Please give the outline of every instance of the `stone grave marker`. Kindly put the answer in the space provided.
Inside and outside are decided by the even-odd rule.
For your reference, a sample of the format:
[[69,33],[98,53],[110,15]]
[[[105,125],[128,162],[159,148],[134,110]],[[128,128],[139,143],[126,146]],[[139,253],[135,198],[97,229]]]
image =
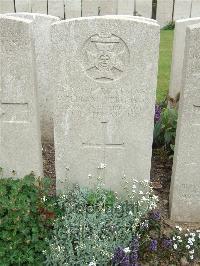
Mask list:
[[161,26],[162,27],[166,25],[170,22],[172,21],[173,5],[173,0],[158,0],[157,3],[157,14],[156,19]]
[[0,3],[0,14],[6,13],[9,12],[14,12],[14,4],[13,0],[1,0]]
[[180,102],[178,124],[174,158],[172,179],[171,188],[170,199],[171,219],[178,222],[199,222],[200,220],[200,163],[200,87],[200,24],[188,26],[186,36],[186,43],[184,65],[183,88]]
[[65,17],[69,19],[70,18],[72,18],[81,17],[82,9],[81,11],[82,7],[81,0],[65,0]]
[[61,17],[59,18],[64,18],[64,0],[48,0],[48,14],[54,16]]
[[34,13],[38,13],[47,14],[47,0],[33,0],[31,3],[31,11]]
[[1,70],[0,79],[0,165],[3,169],[3,176],[6,177],[15,176],[21,178],[32,171],[34,171],[36,175],[42,175],[42,154],[40,130],[39,125],[37,101],[36,96],[35,67],[34,62],[35,58],[32,39],[32,23],[30,20],[1,16],[0,19],[0,66]]
[[15,0],[16,13],[17,12],[31,12],[31,1],[29,0]]
[[192,0],[177,0],[175,1],[174,14],[174,20],[184,19],[192,17],[191,16],[191,14]]
[[118,14],[121,15],[134,15],[134,1],[126,0],[118,0]]
[[137,0],[136,3],[136,11],[137,11],[136,15],[143,16],[141,17],[151,18],[152,14],[152,0]]
[[15,13],[13,14],[6,14],[8,15],[20,17],[28,19],[33,21],[33,33],[35,45],[36,63],[36,69],[38,89],[38,97],[39,105],[40,121],[42,137],[43,142],[53,143],[54,139],[53,134],[54,130],[53,123],[53,116],[54,94],[54,89],[51,85],[50,79],[51,57],[51,41],[50,30],[51,24],[59,20],[59,18],[53,16],[40,14],[28,13]]
[[103,177],[106,186],[118,191],[122,191],[121,178],[125,175],[129,178],[136,178],[140,180],[149,179],[151,163],[151,154],[153,127],[159,41],[159,27],[156,22],[122,16],[105,16],[74,19],[68,21],[52,24],[52,38],[55,64],[53,85],[56,91],[55,118],[55,142],[57,187],[58,191],[63,189],[62,181],[69,176],[74,184],[78,182],[81,185],[88,185],[88,175],[95,177]]
[[200,15],[200,1],[198,0],[193,0],[192,2],[192,6],[191,17],[199,17]]
[[169,96],[174,99],[177,97],[178,93],[180,93],[182,89],[182,74],[184,57],[185,43],[186,30],[187,26],[198,23],[200,22],[200,16],[199,18],[185,19],[176,21],[175,28],[173,46],[172,62],[171,69],[170,85],[169,90]]

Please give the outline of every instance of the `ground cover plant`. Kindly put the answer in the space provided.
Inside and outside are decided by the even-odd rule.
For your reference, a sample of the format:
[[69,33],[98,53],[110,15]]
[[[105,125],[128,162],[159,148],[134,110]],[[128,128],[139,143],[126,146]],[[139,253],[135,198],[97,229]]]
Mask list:
[[0,179],[0,265],[4,266],[15,265],[41,265],[44,260],[44,256],[42,252],[46,247],[45,239],[50,231],[53,218],[55,214],[52,208],[52,198],[48,197],[48,191],[49,181],[46,179],[40,180],[35,178],[33,174],[31,174],[21,179],[5,178]]

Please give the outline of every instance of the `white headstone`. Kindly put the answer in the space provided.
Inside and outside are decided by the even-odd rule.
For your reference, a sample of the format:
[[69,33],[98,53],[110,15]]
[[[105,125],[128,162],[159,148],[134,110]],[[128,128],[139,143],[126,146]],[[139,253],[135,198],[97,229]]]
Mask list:
[[184,57],[185,43],[186,29],[188,25],[190,25],[195,24],[200,22],[200,17],[198,18],[187,19],[181,20],[177,20],[175,26],[174,38],[173,45],[173,51],[172,58],[171,73],[170,82],[169,95],[170,97],[175,99],[177,95],[181,92],[182,88],[182,77],[183,63]]
[[16,13],[17,12],[31,12],[31,0],[15,0]]
[[0,79],[0,165],[3,169],[3,177],[11,177],[14,172],[15,176],[21,178],[32,171],[34,171],[36,175],[42,175],[42,156],[41,139],[39,125],[38,111],[36,95],[35,69],[34,58],[35,60],[32,38],[32,22],[29,20],[0,16],[0,66],[1,70]]
[[68,18],[72,18],[81,17],[82,9],[81,0],[65,0],[65,17]]
[[192,17],[191,16],[191,10],[192,4],[192,0],[177,0],[175,1],[174,14],[174,20],[184,19]]
[[137,0],[136,3],[136,15],[143,16],[141,17],[151,18],[152,16],[152,0]]
[[200,152],[200,58],[199,54],[200,48],[200,24],[197,25],[189,26],[187,30],[186,39],[186,44],[184,66],[183,91],[181,97],[179,112],[178,124],[176,141],[173,170],[170,199],[171,213],[171,219],[178,222],[200,222]]
[[51,58],[51,43],[50,28],[53,23],[60,20],[59,18],[52,16],[40,14],[28,13],[18,13],[14,14],[6,14],[9,15],[29,19],[33,21],[33,29],[35,46],[36,62],[36,69],[38,89],[38,97],[39,105],[40,121],[42,137],[43,142],[53,143],[54,139],[53,134],[54,130],[53,123],[53,117],[54,95],[54,89],[51,84],[50,80]]
[[62,0],[48,0],[48,14],[51,15],[56,16],[62,18],[64,18],[64,1]]
[[95,17],[75,19],[59,23],[55,23],[52,27],[52,36],[54,56],[54,76],[53,86],[56,90],[55,121],[55,140],[56,162],[57,190],[62,189],[62,182],[68,174],[72,182],[87,186],[89,173],[95,177],[102,176],[107,186],[117,191],[122,191],[121,184],[121,178],[125,175],[129,178],[148,179],[150,173],[153,124],[159,43],[159,27],[157,23],[143,19],[135,19],[123,16],[105,16],[103,17]]
[[193,0],[192,2],[192,6],[191,17],[199,17],[200,15],[200,1],[198,0]]
[[34,13],[38,13],[47,14],[47,0],[34,0],[30,3],[32,3],[31,7],[31,11]]
[[82,16],[97,16],[100,11],[100,7],[99,2],[98,0],[82,0]]
[[173,10],[173,0],[158,0],[157,3],[157,14],[156,19],[161,26],[162,27],[166,25],[173,20],[172,16]]
[[14,4],[13,0],[1,0],[0,3],[0,14],[6,13],[9,12],[14,12]]
[[126,0],[118,0],[118,14],[121,15],[134,15],[134,1]]

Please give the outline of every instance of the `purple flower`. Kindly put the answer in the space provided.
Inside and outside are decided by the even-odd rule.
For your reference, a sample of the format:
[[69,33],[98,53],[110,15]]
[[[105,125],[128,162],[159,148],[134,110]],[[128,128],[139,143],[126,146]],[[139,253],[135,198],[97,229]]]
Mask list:
[[158,122],[160,120],[161,116],[162,109],[161,108],[157,103],[155,106],[155,114],[154,118],[155,122]]
[[171,239],[163,239],[162,242],[162,246],[167,249],[170,249],[172,247],[172,243],[173,244]]
[[156,221],[159,221],[161,219],[161,215],[159,211],[157,210],[154,211],[150,213],[150,218]]
[[120,247],[119,247],[115,250],[114,255],[112,259],[113,264],[118,264],[124,259],[125,255],[126,255],[124,250]]
[[157,240],[151,240],[149,247],[149,249],[152,253],[153,252],[157,250],[157,246],[158,244]]
[[139,245],[139,241],[137,237],[134,237],[131,243],[130,247],[131,251],[130,256],[130,262],[131,262],[133,266],[138,266],[138,261],[139,255],[138,257]]

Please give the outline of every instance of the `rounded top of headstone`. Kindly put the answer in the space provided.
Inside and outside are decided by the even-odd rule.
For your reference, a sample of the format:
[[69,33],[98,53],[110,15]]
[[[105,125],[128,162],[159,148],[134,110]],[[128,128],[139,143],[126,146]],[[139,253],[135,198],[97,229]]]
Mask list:
[[38,13],[21,12],[16,12],[18,13],[5,13],[6,16],[20,17],[28,19],[35,20],[36,18],[40,18],[48,20],[48,19],[55,22],[57,21],[61,21],[59,20],[61,19],[55,16],[49,15]]
[[83,21],[87,21],[92,23],[94,21],[127,21],[133,22],[146,24],[158,27],[160,27],[156,20],[148,19],[143,17],[126,15],[106,15],[104,16],[99,16],[81,17],[75,18],[59,21],[54,23],[53,25],[55,25],[60,24],[58,25],[65,24],[70,22]]
[[21,22],[29,24],[30,24],[33,22],[29,19],[25,18],[21,18],[14,16],[8,16],[5,14],[1,14],[0,17],[1,21],[5,21],[10,22],[8,21],[13,21],[21,23]]

